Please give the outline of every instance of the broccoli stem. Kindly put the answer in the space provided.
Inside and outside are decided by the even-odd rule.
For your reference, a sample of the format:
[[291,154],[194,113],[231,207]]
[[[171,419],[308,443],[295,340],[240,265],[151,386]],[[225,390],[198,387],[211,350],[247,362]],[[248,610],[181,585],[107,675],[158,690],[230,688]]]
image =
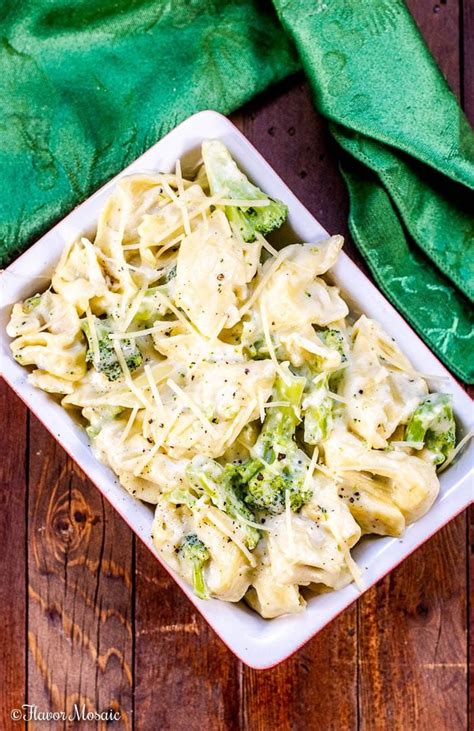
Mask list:
[[328,389],[328,377],[326,376],[318,379],[310,381],[307,395],[304,402],[304,441],[309,444],[316,445],[327,437],[332,427],[333,419],[332,415],[333,405],[332,399],[327,395]]
[[412,415],[405,432],[405,440],[411,442],[421,442],[433,455],[433,460],[436,465],[441,465],[447,458],[455,445],[455,434],[456,430],[452,406],[452,395],[436,393],[428,396],[421,401]]
[[[88,348],[86,356],[86,362],[93,364],[98,371],[103,373],[111,381],[117,380],[122,374],[122,369],[117,357],[110,335],[113,330],[111,323],[108,319],[101,319],[93,317],[98,343],[99,352],[97,360],[94,356],[94,350],[90,328],[87,320],[82,321],[82,329],[85,334],[88,341]],[[125,339],[121,341],[121,347],[125,361],[131,373],[138,368],[142,362],[142,357],[135,341]]]
[[192,580],[194,593],[201,599],[208,599],[209,597],[204,577],[204,567],[206,563],[210,558],[210,554],[204,543],[200,540],[196,534],[187,534],[178,550],[178,555],[181,560],[189,564],[192,570]]

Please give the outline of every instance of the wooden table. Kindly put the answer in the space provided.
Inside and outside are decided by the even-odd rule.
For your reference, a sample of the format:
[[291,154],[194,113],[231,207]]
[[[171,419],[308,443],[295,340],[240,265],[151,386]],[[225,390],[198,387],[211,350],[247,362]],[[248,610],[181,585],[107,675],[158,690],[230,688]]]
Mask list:
[[[469,586],[474,580],[474,564],[469,562],[468,512],[459,516],[285,663],[269,671],[251,671],[235,659],[124,523],[22,403],[2,384],[0,397],[3,431],[0,531],[2,552],[0,595],[0,729],[20,728],[10,720],[10,711],[24,703],[35,704],[40,711],[69,709],[75,702],[95,710],[118,709],[123,717],[113,728],[183,731],[218,729],[349,731],[353,729],[403,731],[466,730],[469,710],[468,647]],[[233,118],[329,232],[347,234],[347,197],[338,172],[334,147],[319,116],[313,110],[305,81],[300,75],[268,93]],[[410,0],[409,6],[445,76],[472,116],[474,112],[473,50],[474,4],[458,0]],[[462,62],[471,49],[471,71]],[[57,721],[43,727],[62,728],[67,725]],[[358,258],[349,241],[346,250]],[[471,511],[471,536],[474,532],[474,515]]]

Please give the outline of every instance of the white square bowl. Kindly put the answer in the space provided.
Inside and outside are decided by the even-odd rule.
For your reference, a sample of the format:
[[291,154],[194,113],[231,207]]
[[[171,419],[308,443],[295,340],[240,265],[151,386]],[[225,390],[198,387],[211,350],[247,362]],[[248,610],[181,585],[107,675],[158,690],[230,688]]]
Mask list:
[[[13,360],[5,330],[12,304],[46,288],[54,268],[65,245],[73,239],[95,227],[99,212],[118,179],[128,174],[149,171],[172,171],[177,158],[181,158],[184,169],[197,160],[202,139],[219,138],[225,143],[238,163],[265,192],[284,201],[289,206],[289,219],[280,236],[281,242],[310,241],[327,238],[328,234],[291,192],[269,165],[229,120],[215,112],[205,111],[194,115],[181,124],[61,221],[9,267],[2,275],[0,322],[1,326],[1,366],[5,379],[82,469],[159,560],[151,541],[152,509],[134,500],[118,482],[111,470],[96,460],[91,452],[87,435],[52,397],[28,384],[27,371]],[[305,613],[265,621],[242,603],[230,604],[216,600],[200,601],[188,587],[165,566],[197,609],[232,651],[246,664],[257,669],[269,668],[287,658],[358,597],[360,593],[354,585],[310,599]],[[442,474],[440,495],[429,512],[416,523],[408,527],[401,539],[385,537],[365,538],[353,552],[362,569],[366,588],[372,586],[472,501],[472,459],[474,448],[470,447]],[[354,308],[377,320],[396,341],[418,370],[448,379],[442,382],[442,389],[452,393],[460,438],[469,430],[472,415],[470,398],[383,296],[348,257],[342,252],[332,275]]]

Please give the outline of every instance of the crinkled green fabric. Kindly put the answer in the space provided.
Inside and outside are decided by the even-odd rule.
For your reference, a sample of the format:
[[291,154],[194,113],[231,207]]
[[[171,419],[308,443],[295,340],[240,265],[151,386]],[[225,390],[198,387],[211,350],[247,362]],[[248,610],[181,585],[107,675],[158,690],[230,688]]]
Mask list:
[[257,0],[45,0],[5,0],[0,5],[0,165],[3,181],[0,202],[0,254],[3,262],[11,259],[65,214],[192,113],[209,108],[229,113],[272,84],[300,68],[298,58],[270,6]]
[[312,86],[316,107],[329,119],[331,132],[344,151],[343,170],[350,194],[350,230],[382,290],[453,372],[470,384],[474,379],[474,324],[471,303],[474,291],[474,136],[456,100],[434,62],[402,0],[274,0],[281,20],[298,49],[304,69]]
[[467,123],[401,0],[273,0],[281,25],[268,2],[254,0],[24,0],[8,0],[0,7],[0,126],[0,160],[3,182],[0,204],[0,257],[5,264],[64,214],[190,114],[206,107],[228,113],[273,83],[303,66],[312,86],[316,108],[330,121],[330,130],[341,147],[342,169],[351,194],[351,232],[381,288],[446,364],[465,381],[473,382],[473,330],[468,299],[474,295],[473,255],[474,229],[468,206],[474,183],[474,139]]

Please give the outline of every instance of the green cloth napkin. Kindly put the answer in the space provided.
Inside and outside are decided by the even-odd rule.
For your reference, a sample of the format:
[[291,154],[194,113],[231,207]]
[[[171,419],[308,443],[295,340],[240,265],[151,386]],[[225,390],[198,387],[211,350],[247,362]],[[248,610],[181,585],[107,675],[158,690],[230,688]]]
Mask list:
[[177,0],[159,3],[147,0],[5,0],[0,13],[0,126],[0,160],[3,182],[0,204],[0,259],[4,265],[89,194],[193,112],[210,107],[227,114],[264,89],[303,66],[310,80],[317,108],[328,118],[332,133],[341,147],[342,170],[349,188],[351,203],[350,223],[352,234],[381,288],[437,354],[462,380],[473,381],[473,341],[468,302],[474,291],[472,266],[473,220],[467,214],[468,189],[474,187],[473,137],[456,101],[436,67],[403,3],[396,0],[274,0],[281,25],[269,3],[256,0]]
[[381,289],[449,368],[467,383],[474,381],[474,322],[470,305],[474,292],[474,137],[469,125],[428,50],[402,0],[274,0],[281,20],[297,47],[314,94],[315,105],[330,122],[331,132],[343,150],[341,168],[350,192],[350,231]]

